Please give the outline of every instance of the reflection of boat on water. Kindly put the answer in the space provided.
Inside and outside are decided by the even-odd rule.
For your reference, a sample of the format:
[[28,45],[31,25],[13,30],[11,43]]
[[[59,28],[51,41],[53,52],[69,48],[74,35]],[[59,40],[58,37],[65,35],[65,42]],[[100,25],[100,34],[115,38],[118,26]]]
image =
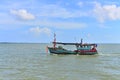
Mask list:
[[[53,54],[64,54],[68,55],[66,54],[71,55],[69,54],[77,55],[75,54],[84,55],[91,55],[98,54],[97,49],[96,51],[97,44],[83,44],[83,42],[81,38],[81,43],[68,43],[56,42],[56,37],[54,33],[54,38],[53,47],[47,47],[50,53]],[[69,45],[75,45],[76,46],[76,50],[75,50],[71,51],[73,50],[68,50],[64,48],[61,46],[56,47],[56,44]]]

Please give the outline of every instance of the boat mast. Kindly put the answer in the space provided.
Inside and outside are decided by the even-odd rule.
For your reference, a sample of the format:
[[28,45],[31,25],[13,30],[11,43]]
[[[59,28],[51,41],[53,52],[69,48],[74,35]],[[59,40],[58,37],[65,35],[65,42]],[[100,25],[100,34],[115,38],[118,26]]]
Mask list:
[[83,41],[82,37],[81,40],[80,44],[77,44],[75,45],[78,51],[79,46],[80,47],[82,47]]
[[54,44],[53,46],[55,49],[56,45],[56,34],[54,32],[54,40],[53,44]]
[[83,39],[81,37],[81,45],[83,43]]

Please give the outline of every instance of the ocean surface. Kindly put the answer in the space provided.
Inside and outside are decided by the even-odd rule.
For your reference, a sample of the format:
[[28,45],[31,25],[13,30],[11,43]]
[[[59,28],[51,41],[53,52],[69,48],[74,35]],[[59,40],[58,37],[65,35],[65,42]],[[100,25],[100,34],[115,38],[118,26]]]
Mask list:
[[[98,44],[98,45],[97,49],[99,54],[97,55],[51,55],[48,53],[46,53],[46,46],[53,46],[50,44],[38,43],[1,43],[0,46],[0,80],[120,80],[120,44]],[[70,49],[74,49],[74,46],[66,46],[66,48]]]

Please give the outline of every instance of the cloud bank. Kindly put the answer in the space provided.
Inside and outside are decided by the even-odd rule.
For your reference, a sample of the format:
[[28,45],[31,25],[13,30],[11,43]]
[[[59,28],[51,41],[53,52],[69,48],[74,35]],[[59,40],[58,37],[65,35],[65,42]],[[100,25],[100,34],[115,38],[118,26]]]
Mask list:
[[95,7],[93,11],[93,13],[94,13],[96,18],[101,22],[105,22],[107,20],[116,20],[120,19],[120,7],[115,5],[102,5],[99,3],[95,3]]
[[35,19],[35,16],[27,11],[28,10],[22,9],[18,9],[20,10],[11,10],[10,13],[23,20],[31,20]]

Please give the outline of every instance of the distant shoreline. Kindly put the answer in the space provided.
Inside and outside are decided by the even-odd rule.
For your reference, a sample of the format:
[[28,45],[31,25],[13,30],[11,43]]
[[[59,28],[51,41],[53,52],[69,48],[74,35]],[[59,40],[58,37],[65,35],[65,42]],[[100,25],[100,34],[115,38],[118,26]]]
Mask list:
[[[0,44],[51,44],[51,42],[47,43],[43,42],[0,42]],[[120,43],[95,43],[99,45],[100,44],[120,44]]]
[[44,43],[40,42],[42,43],[38,42],[0,42],[0,44],[50,44],[48,43]]

